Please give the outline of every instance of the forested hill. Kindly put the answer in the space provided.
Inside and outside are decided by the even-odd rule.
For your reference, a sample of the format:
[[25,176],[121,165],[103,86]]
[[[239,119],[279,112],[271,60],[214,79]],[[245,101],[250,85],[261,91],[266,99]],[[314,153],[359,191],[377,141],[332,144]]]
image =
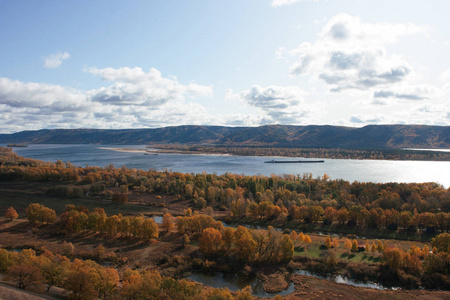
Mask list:
[[180,126],[149,129],[133,129],[115,130],[93,129],[63,129],[28,131],[24,131],[12,134],[0,134],[0,143],[5,144],[12,143],[57,144],[140,144],[163,143],[198,144],[233,146],[260,146],[283,147],[340,148],[450,148],[450,126],[398,125],[371,125],[360,128],[333,126],[306,126],[269,125],[258,127],[192,126]]

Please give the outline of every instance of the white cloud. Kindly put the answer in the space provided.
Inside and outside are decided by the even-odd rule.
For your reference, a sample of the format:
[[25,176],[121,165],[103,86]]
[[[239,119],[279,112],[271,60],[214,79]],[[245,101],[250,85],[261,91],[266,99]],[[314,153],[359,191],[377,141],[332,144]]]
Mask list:
[[411,24],[369,23],[363,23],[359,17],[346,14],[339,14],[331,19],[324,27],[314,43],[304,42],[290,52],[296,59],[290,68],[290,73],[294,75],[308,75],[317,80],[324,82],[331,92],[339,92],[351,89],[369,90],[373,88],[388,87],[405,81],[413,74],[413,69],[403,57],[396,55],[388,55],[385,45],[397,42],[400,37],[425,32],[427,28]]
[[212,93],[212,87],[192,83],[184,85],[178,82],[176,78],[164,78],[158,70],[152,68],[148,73],[139,68],[108,68],[102,69],[92,68],[89,72],[100,77],[106,81],[112,81],[111,85],[88,91],[84,91],[67,88],[61,86],[38,83],[27,83],[6,78],[0,78],[0,129],[4,132],[11,132],[30,129],[53,128],[126,128],[149,127],[188,124],[212,124],[215,120],[202,105],[195,103],[195,97],[209,97]]
[[258,126],[266,124],[269,124],[274,121],[270,118],[260,115],[243,114],[237,113],[238,114],[233,114],[223,115],[219,116],[218,120],[216,122],[218,123],[213,123],[213,124],[233,126]]
[[375,124],[382,124],[380,123],[386,124],[391,123],[382,115],[371,114],[369,115],[363,115],[357,114],[359,115],[352,115],[349,119],[350,124],[358,126],[358,125]]
[[14,81],[7,78],[0,78],[0,104],[2,104],[14,108],[36,108],[42,110],[49,108],[55,111],[78,111],[87,109],[87,105],[86,96],[80,91],[65,88],[57,85],[53,85],[38,83],[25,83],[18,81]]
[[87,72],[99,76],[104,80],[115,82],[107,87],[103,87],[89,92],[91,99],[97,102],[114,105],[134,105],[155,107],[171,101],[183,99],[187,95],[206,97],[212,95],[212,87],[195,84],[181,85],[176,78],[164,78],[158,70],[153,68],[147,73],[140,68],[131,68],[126,67],[118,69],[110,68],[101,69],[93,68],[87,69]]
[[285,109],[299,104],[304,98],[305,92],[297,87],[289,86],[285,87],[281,86],[272,86],[262,87],[258,85],[254,85],[251,89],[241,92],[240,95],[243,99],[247,100],[252,106],[268,109]]
[[412,85],[414,86],[406,85],[395,85],[388,89],[384,90],[376,90],[374,93],[374,98],[379,99],[389,99],[412,100],[421,100],[432,99],[438,97],[440,93],[439,89],[434,86],[430,85],[423,84],[421,85]]
[[394,24],[386,22],[368,23],[363,22],[358,16],[352,16],[348,14],[342,13],[333,17],[324,27],[320,35],[320,39],[325,40],[332,44],[337,43],[343,43],[347,44],[347,48],[351,48],[355,45],[361,46],[361,43],[379,46],[380,45],[397,42],[400,37],[414,34],[427,32],[428,28],[424,26],[420,26],[410,23],[406,23]]
[[316,2],[320,0],[273,0],[272,2],[272,6],[277,7],[287,5],[289,5],[300,2]]
[[275,51],[275,55],[277,59],[282,59],[284,57],[285,47],[280,47]]
[[266,115],[264,118],[268,123],[295,124],[305,123],[305,120],[309,118],[312,109],[304,104],[304,97],[306,96],[306,92],[297,87],[291,86],[275,86],[275,85],[264,87],[255,84],[252,88],[243,91],[237,94],[233,94],[228,90],[228,99],[239,99],[252,106],[257,108]]
[[[304,92],[296,87],[280,87],[254,88],[248,91],[248,101],[253,101],[253,106],[269,112],[268,114],[262,113],[248,114],[236,113],[211,115],[205,107],[186,98],[205,97],[212,95],[212,87],[192,83],[183,85],[174,77],[164,78],[156,68],[146,72],[139,68],[93,68],[86,71],[113,83],[93,90],[84,91],[40,83],[28,83],[0,77],[0,129],[3,133],[48,128],[144,128],[179,125],[183,124],[249,126],[255,126],[297,118],[301,115],[298,104],[303,101]],[[229,90],[229,96],[242,101],[242,97],[245,93],[235,95]]]
[[449,122],[450,103],[442,102],[438,100],[433,102],[423,103],[416,105],[401,106],[401,109],[398,109],[388,114],[386,113],[384,108],[381,108],[378,113],[364,114],[352,114],[348,120],[344,120],[340,123],[344,125],[357,126],[362,126],[370,124],[420,124],[444,126],[448,126]]
[[61,65],[63,61],[68,59],[69,57],[70,59],[70,55],[68,52],[60,53],[62,52],[58,52],[56,53],[55,53],[45,57],[43,57],[44,61],[44,67],[47,68],[57,68]]
[[450,69],[449,69],[445,71],[441,74],[440,79],[445,82],[448,83],[450,83]]

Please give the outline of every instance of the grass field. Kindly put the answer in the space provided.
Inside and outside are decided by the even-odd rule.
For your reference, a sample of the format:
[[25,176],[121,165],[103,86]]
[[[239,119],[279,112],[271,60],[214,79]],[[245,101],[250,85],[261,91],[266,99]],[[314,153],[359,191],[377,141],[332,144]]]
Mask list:
[[78,206],[84,206],[90,210],[96,207],[103,207],[108,215],[112,215],[121,213],[133,215],[146,214],[161,212],[162,208],[148,205],[138,205],[138,203],[134,202],[127,204],[117,204],[108,199],[96,198],[71,198],[49,197],[42,191],[45,186],[49,186],[49,184],[44,184],[37,182],[0,182],[0,215],[3,215],[5,209],[11,206],[13,206],[19,214],[19,217],[24,217],[26,207],[31,203],[39,203],[47,207],[54,209],[58,215],[65,211],[64,209],[67,204],[74,204]]

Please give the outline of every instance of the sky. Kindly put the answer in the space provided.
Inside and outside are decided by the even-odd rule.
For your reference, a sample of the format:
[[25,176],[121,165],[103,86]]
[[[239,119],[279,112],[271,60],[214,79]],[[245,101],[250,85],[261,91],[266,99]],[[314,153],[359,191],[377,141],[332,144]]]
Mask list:
[[450,0],[192,0],[68,1],[2,0],[0,7],[0,133],[59,128],[103,128],[107,129],[148,128],[183,125],[261,126],[269,124],[363,126],[371,124],[403,124],[450,125]]

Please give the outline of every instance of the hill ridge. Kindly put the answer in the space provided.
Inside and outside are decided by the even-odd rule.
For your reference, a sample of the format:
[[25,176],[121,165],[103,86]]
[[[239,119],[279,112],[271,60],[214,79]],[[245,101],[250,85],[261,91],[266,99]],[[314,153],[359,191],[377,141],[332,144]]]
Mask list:
[[355,149],[378,148],[450,148],[450,126],[412,125],[369,125],[362,127],[352,127],[325,125],[306,125],[302,126],[290,125],[267,125],[256,127],[238,127],[195,125],[182,125],[157,128],[125,129],[44,129],[32,131],[28,130],[10,134],[0,134],[0,143],[63,144],[142,144],[168,143],[234,146],[294,147],[311,148],[351,148]]

